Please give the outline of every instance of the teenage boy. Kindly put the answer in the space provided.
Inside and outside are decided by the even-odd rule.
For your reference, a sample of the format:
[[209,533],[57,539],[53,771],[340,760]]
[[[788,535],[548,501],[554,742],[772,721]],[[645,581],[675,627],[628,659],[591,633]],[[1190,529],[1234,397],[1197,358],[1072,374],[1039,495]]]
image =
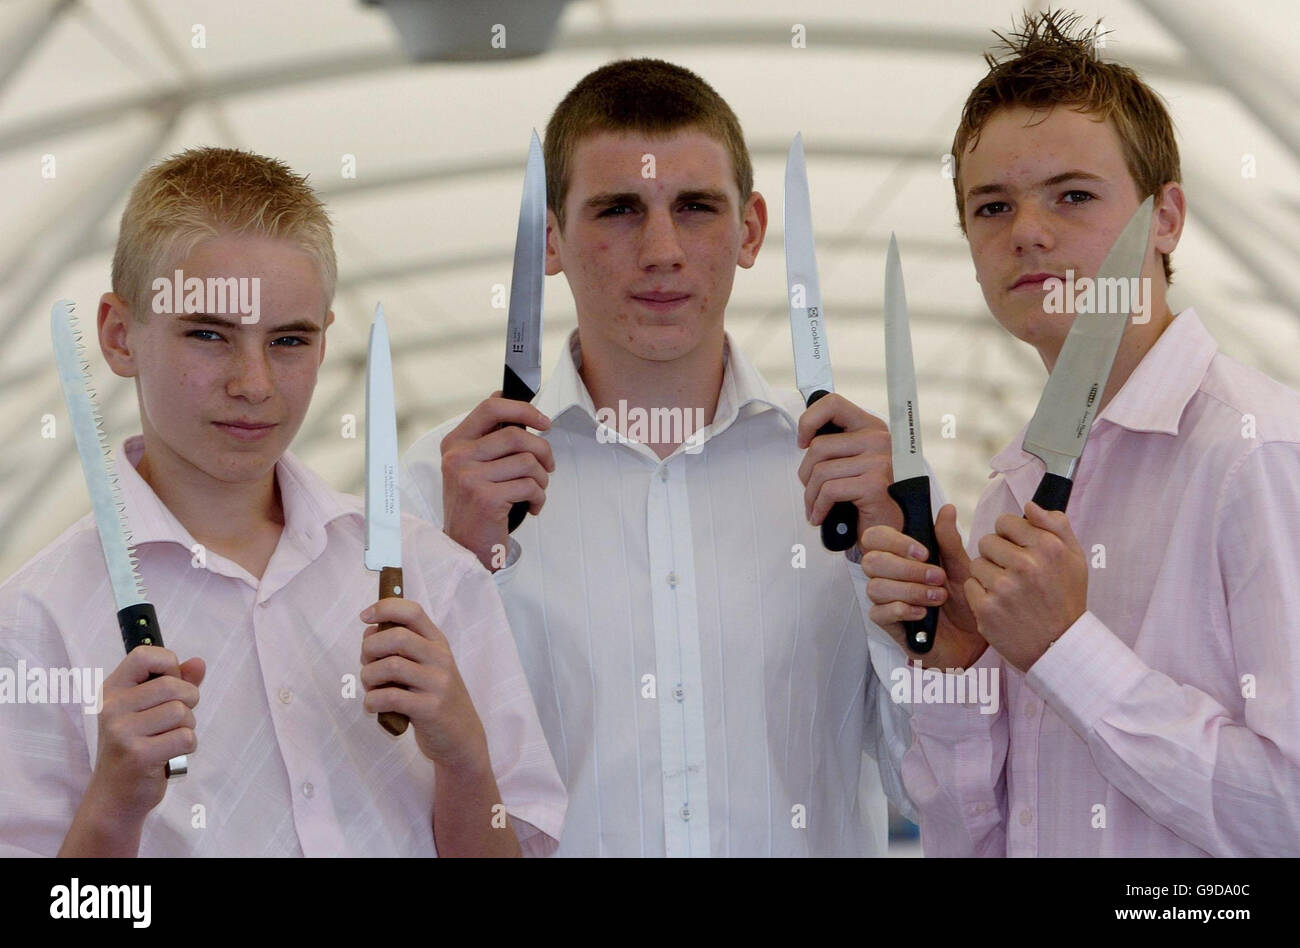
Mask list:
[[[11,855],[508,855],[549,853],[559,835],[565,800],[533,706],[494,583],[474,559],[420,519],[403,519],[404,597],[375,601],[376,575],[363,567],[364,515],[359,499],[335,492],[286,450],[306,414],[324,352],[336,271],[329,220],[313,190],[280,162],[235,150],[205,148],[176,155],[147,171],[129,196],[113,264],[113,290],[99,300],[98,333],[101,350],[115,374],[135,379],[143,434],[127,440],[115,463],[140,568],[168,647],[141,647],[124,656],[94,519],[80,520],[0,587],[0,655],[10,667],[109,669],[97,718],[67,704],[0,705],[0,851]],[[232,279],[257,309],[187,302],[176,312],[172,280],[183,280],[185,290]],[[412,735],[393,739],[375,721],[382,710],[408,715]],[[188,775],[165,780],[163,763],[179,753],[191,754]]]
[[[823,550],[816,528],[836,500],[856,503],[862,524],[902,522],[884,488],[890,481],[886,425],[839,396],[825,397],[805,412],[797,393],[772,390],[724,331],[724,315],[737,267],[751,267],[763,242],[768,215],[735,114],[698,75],[660,60],[609,63],[582,79],[558,106],[544,136],[548,191],[547,272],[566,274],[579,322],[533,404],[492,397],[416,442],[406,457],[407,509],[422,512],[494,570],[547,736],[571,798],[560,854],[590,856],[860,855],[883,853],[887,829],[877,764],[901,807],[895,767],[908,743],[906,716],[872,672],[872,658],[893,651],[885,637],[867,644],[865,578],[853,559]],[[528,501],[532,514],[509,536],[506,516],[516,501]],[[846,432],[813,438],[816,430],[833,419]]]
[[958,209],[987,305],[1004,329],[1036,348],[1050,371],[1075,317],[1050,312],[1046,277],[1094,277],[1116,236],[1144,197],[1154,195],[1154,215],[1143,273],[1150,307],[1128,324],[1077,472],[1067,513],[1046,512],[1030,502],[1045,466],[1020,448],[1024,432],[992,460],[993,478],[973,514],[971,559],[963,550],[950,506],[938,518],[944,570],[911,561],[906,537],[883,525],[865,531],[872,618],[895,636],[935,590],[943,602],[937,645],[925,664],[944,669],[999,669],[1007,690],[996,716],[961,705],[916,705],[903,779],[920,811],[924,851],[932,855],[1172,856],[1300,854],[1300,489],[1300,397],[1272,380],[1223,356],[1192,308],[1172,315],[1165,298],[1186,210],[1171,119],[1157,95],[1127,68],[1098,61],[1092,34],[1071,35],[1072,21],[1047,13],[1032,18],[968,98],[954,144]]

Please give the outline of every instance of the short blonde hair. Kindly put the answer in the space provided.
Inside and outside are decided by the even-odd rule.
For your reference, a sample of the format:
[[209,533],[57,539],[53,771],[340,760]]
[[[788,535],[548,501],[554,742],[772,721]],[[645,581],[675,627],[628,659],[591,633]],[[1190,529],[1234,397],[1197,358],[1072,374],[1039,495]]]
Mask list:
[[[1165,184],[1181,181],[1180,160],[1172,119],[1160,97],[1131,68],[1100,60],[1097,52],[1100,27],[1078,28],[1080,17],[1058,10],[1035,14],[1025,13],[1021,30],[1008,37],[996,33],[1010,57],[1003,59],[985,53],[990,70],[971,92],[965,104],[952,148],[955,165],[953,180],[959,222],[964,235],[966,231],[960,176],[962,158],[968,147],[977,147],[982,128],[998,110],[1019,106],[1041,111],[1059,105],[1112,122],[1121,143],[1124,160],[1141,198],[1158,193]],[[1167,283],[1172,283],[1173,270],[1168,252],[1161,255]]]
[[133,187],[122,216],[112,267],[112,289],[129,304],[136,320],[147,319],[149,288],[154,277],[167,274],[203,240],[230,234],[247,234],[284,239],[296,244],[317,262],[327,309],[333,298],[338,273],[330,222],[324,206],[304,176],[298,176],[278,160],[235,149],[208,147],[190,149],[170,157],[148,169]]

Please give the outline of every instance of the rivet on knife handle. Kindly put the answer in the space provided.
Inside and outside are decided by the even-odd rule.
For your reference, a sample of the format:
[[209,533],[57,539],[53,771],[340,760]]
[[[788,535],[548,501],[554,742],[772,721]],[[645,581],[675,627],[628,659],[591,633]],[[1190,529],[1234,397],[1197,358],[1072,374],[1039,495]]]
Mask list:
[[[146,646],[165,647],[163,641],[155,608],[151,603],[141,602],[118,610],[117,617],[126,652],[129,653],[137,647]],[[187,755],[178,755],[167,762],[164,769],[166,778],[187,774],[188,769]],[[155,673],[150,675],[147,680],[152,680],[161,676]]]
[[[401,568],[388,567],[381,570],[379,598],[403,597],[403,580]],[[378,714],[379,723],[386,731],[396,736],[403,734],[409,725],[409,719],[404,715],[390,710]],[[386,622],[378,624],[379,631],[394,627],[397,623]]]
[[[840,552],[851,549],[858,540],[858,509],[852,502],[840,501],[834,504],[821,525],[821,535],[823,544],[829,551]],[[839,433],[843,433],[843,428],[831,422],[818,429],[815,436]],[[822,389],[813,393],[807,401],[807,408],[829,393]]]
[[[514,400],[531,402],[534,394],[518,375],[507,365],[504,369],[503,396]],[[511,507],[508,518],[508,532],[512,533],[523,521],[529,512],[530,504],[526,501],[517,501]],[[522,427],[522,425],[512,424],[511,426]]]
[[[889,484],[888,492],[901,509],[904,518],[903,533],[923,545],[928,552],[927,563],[938,566],[940,562],[939,546],[934,528],[930,495],[929,476],[918,476]],[[937,606],[926,607],[926,616],[919,620],[904,620],[903,624],[909,649],[914,653],[923,654],[929,652],[934,644],[939,610]]]

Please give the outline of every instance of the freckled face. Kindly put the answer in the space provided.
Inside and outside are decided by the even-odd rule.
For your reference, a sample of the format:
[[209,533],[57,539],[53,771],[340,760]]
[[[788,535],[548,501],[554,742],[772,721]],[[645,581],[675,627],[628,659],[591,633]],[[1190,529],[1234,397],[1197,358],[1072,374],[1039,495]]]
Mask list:
[[741,203],[729,155],[722,143],[698,130],[684,130],[665,137],[602,133],[583,139],[575,150],[565,204],[566,224],[561,234],[553,214],[549,215],[547,273],[564,272],[574,296],[583,337],[595,332],[608,344],[648,361],[672,361],[692,352],[705,339],[721,334],[725,307],[731,292],[737,266],[751,267],[762,239],[762,227],[742,224]]
[[138,389],[148,456],[165,452],[223,482],[244,482],[265,477],[290,444],[306,414],[324,352],[324,331],[334,315],[325,311],[321,281],[312,257],[290,242],[262,237],[225,236],[201,242],[178,266],[187,278],[231,277],[260,279],[260,320],[244,325],[239,313],[211,314],[149,313],[146,323],[129,323],[128,340]]
[[[1124,161],[1121,141],[1112,123],[1060,106],[1046,114],[1019,107],[1000,110],[984,126],[976,146],[963,154],[960,179],[968,238],[977,278],[990,311],[1011,334],[1042,349],[1057,353],[1074,321],[1070,314],[1045,313],[1042,276],[1048,274],[1064,279],[1069,268],[1076,278],[1096,276],[1114,241],[1140,202],[1137,187]],[[1149,247],[1143,274],[1152,273],[1154,251]]]

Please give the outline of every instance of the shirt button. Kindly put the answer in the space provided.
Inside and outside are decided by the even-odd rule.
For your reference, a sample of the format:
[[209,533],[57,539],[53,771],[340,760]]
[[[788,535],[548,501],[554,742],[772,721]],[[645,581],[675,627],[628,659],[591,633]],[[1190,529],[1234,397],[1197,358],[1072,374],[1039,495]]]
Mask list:
[[1022,809],[1019,818],[1019,820],[1022,826],[1027,826],[1032,822],[1033,818],[1032,811],[1027,807]]
[[310,782],[305,782],[302,786],[302,793],[307,798],[312,798],[314,795],[314,785]]
[[289,704],[293,699],[293,692],[286,687],[282,687],[278,693],[279,700],[284,704]]
[[659,479],[665,482],[669,479],[670,475],[668,467],[664,466],[659,469]]
[[680,808],[679,815],[683,821],[689,821],[691,814],[690,809],[688,805],[684,805]]
[[670,587],[675,589],[678,584],[678,578],[676,572],[670,572],[667,576],[667,582]]
[[684,701],[684,690],[683,686],[679,684],[673,689],[673,697],[679,702]]
[[1035,702],[1029,701],[1024,708],[1024,713],[1027,718],[1031,718],[1035,716],[1038,710],[1038,706]]

